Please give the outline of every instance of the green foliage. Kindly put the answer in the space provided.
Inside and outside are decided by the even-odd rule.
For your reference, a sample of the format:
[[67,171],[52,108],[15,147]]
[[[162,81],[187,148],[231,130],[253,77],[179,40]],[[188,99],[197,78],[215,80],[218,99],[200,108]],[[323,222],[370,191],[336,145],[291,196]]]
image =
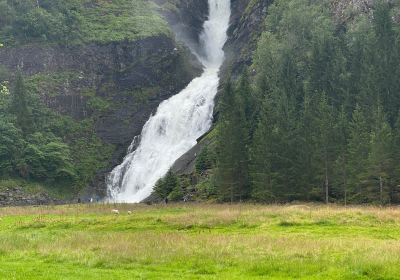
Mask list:
[[182,188],[179,186],[175,186],[175,188],[169,193],[168,198],[169,201],[174,201],[176,202],[183,201],[184,197],[184,193]]
[[22,178],[30,182],[34,181],[47,185],[57,186],[59,190],[70,192],[76,191],[90,183],[98,170],[104,167],[113,150],[111,146],[103,144],[93,133],[93,122],[89,120],[77,122],[68,117],[57,114],[43,105],[38,98],[32,81],[25,81],[19,73],[10,94],[0,94],[0,162],[1,178],[9,177]]
[[166,22],[154,10],[154,6],[144,0],[131,1],[127,0],[89,2],[85,0],[54,1],[44,0],[37,1],[33,0],[24,1],[16,0],[0,0],[0,39],[7,44],[25,43],[34,41],[69,44],[94,42],[107,43],[111,41],[130,40],[161,34],[170,34]]
[[74,183],[76,179],[76,171],[73,166],[68,145],[62,143],[61,139],[56,137],[51,133],[32,132],[33,124],[31,109],[28,105],[27,100],[27,92],[21,75],[18,75],[13,94],[13,98],[10,111],[12,115],[16,116],[15,123],[22,133],[18,134],[16,129],[13,129],[12,124],[7,124],[3,126],[7,138],[2,138],[2,145],[8,145],[7,142],[14,137],[14,144],[19,146],[18,152],[14,151],[11,144],[9,150],[13,154],[4,157],[3,159],[9,165],[8,172],[14,171],[24,178],[31,178],[46,181],[56,181],[70,183]]
[[14,89],[12,93],[12,101],[10,110],[16,117],[16,122],[17,126],[21,129],[24,134],[27,134],[32,131],[33,121],[30,109],[28,106],[27,92],[25,86],[21,73],[18,73],[17,76]]
[[240,85],[236,90],[228,81],[220,103],[221,109],[216,150],[217,156],[215,183],[219,192],[220,199],[224,201],[230,201],[241,200],[248,196],[249,192],[248,183],[248,162],[247,143],[249,135],[245,109],[246,105],[244,95],[249,93],[244,91]]
[[378,103],[377,107],[374,111],[374,122],[371,131],[368,161],[368,172],[370,181],[369,186],[372,189],[367,189],[367,198],[369,195],[369,200],[373,200],[377,193],[379,193],[379,199],[381,204],[390,202],[388,184],[392,173],[393,163],[392,129],[387,121],[385,116],[382,110],[382,106]]
[[168,198],[172,193],[172,197],[179,197],[180,192],[181,191],[176,188],[179,188],[177,176],[171,171],[169,171],[164,178],[163,178],[159,180],[154,188],[154,193],[158,195],[160,198],[164,199]]
[[231,200],[240,200],[238,193],[251,193],[251,199],[264,202],[277,202],[299,200],[306,200],[380,203],[399,202],[399,177],[398,129],[396,122],[400,105],[399,93],[400,29],[392,16],[394,9],[398,4],[377,0],[369,16],[360,12],[347,22],[338,24],[333,17],[329,1],[275,1],[269,8],[265,29],[259,40],[258,47],[254,55],[254,76],[249,80],[247,72],[234,89],[228,84],[221,99],[221,111],[218,130],[219,145],[217,150],[216,185],[220,199],[225,200],[230,190]]
[[207,146],[205,146],[199,155],[196,160],[195,166],[197,173],[202,174],[213,167],[213,161],[215,160],[213,157],[213,155],[209,150]]
[[219,194],[220,194],[217,189],[215,185],[215,182],[213,182],[212,177],[206,177],[206,179],[200,180],[196,185],[194,189],[195,191],[195,195],[194,200],[201,201],[213,201],[217,199]]
[[17,164],[19,157],[20,159],[21,151],[25,144],[22,137],[22,132],[11,123],[3,119],[0,119],[0,174],[4,176],[10,174],[14,169]]
[[77,178],[75,168],[73,165],[69,146],[61,142],[61,140],[51,135],[47,135],[37,132],[26,137],[28,142],[24,149],[23,156],[17,168],[18,168],[21,176],[26,178],[30,178],[38,180],[53,182],[57,181],[57,183],[62,184],[67,183],[72,185]]
[[87,104],[90,109],[97,113],[101,113],[106,111],[110,108],[111,104],[111,102],[110,102],[104,98],[102,98],[97,96],[93,96],[88,100]]

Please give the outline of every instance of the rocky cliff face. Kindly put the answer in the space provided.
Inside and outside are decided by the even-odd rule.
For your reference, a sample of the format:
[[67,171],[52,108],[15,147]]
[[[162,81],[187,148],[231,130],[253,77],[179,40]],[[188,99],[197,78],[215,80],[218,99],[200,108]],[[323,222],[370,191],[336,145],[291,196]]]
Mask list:
[[225,47],[226,59],[223,70],[223,75],[225,76],[229,74],[234,78],[239,74],[243,68],[252,64],[252,55],[256,47],[258,39],[262,32],[265,18],[267,14],[267,8],[274,0],[232,0],[232,10],[231,25],[228,34],[228,40]]
[[[187,50],[177,47],[173,39],[160,35],[133,42],[114,42],[106,45],[60,46],[33,45],[11,48],[5,48],[0,51],[0,61],[10,72],[21,71],[27,76],[39,78],[42,82],[38,84],[39,93],[42,100],[51,108],[63,114],[67,114],[77,119],[88,117],[97,112],[86,103],[93,94],[99,97],[109,97],[118,101],[121,92],[149,87],[163,87],[163,92],[154,92],[153,100],[159,95],[165,96],[165,88],[172,90],[181,88],[199,71],[198,66],[194,67],[190,62]],[[118,136],[108,135],[105,133],[101,134],[105,140]],[[56,76],[55,82],[50,80]],[[111,140],[110,143],[116,142]]]
[[176,36],[178,40],[184,42],[187,46],[196,51],[198,51],[199,35],[202,31],[203,24],[207,17],[208,13],[208,0],[179,0],[175,2],[174,8],[171,9],[171,5],[170,1],[166,0],[156,0],[156,3],[166,8],[160,11],[165,16]]

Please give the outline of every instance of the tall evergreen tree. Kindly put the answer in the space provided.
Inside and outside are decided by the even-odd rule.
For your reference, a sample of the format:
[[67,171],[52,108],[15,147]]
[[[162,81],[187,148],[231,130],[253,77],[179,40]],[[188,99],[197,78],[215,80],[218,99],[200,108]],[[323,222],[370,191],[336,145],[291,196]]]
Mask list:
[[278,198],[276,188],[277,184],[275,175],[272,171],[273,140],[272,138],[273,126],[270,106],[270,102],[266,100],[259,117],[259,121],[256,129],[254,135],[250,151],[250,174],[252,189],[252,198],[255,200],[265,202],[276,202]]
[[178,179],[176,175],[171,171],[167,171],[169,172],[163,178],[159,180],[154,188],[154,192],[162,199],[164,200],[168,198],[168,197],[174,189],[178,187]]
[[32,131],[32,127],[33,123],[31,116],[30,108],[28,106],[28,98],[22,74],[18,71],[15,83],[14,89],[12,92],[12,98],[11,111],[16,117],[16,124],[22,131],[25,135]]
[[370,128],[367,122],[367,120],[360,106],[357,105],[353,113],[351,122],[350,123],[350,132],[348,146],[348,155],[347,168],[349,171],[349,193],[352,196],[348,198],[356,202],[363,202],[362,194],[364,190],[363,189],[367,182],[367,171],[369,150],[370,138]]
[[299,130],[299,157],[297,169],[299,171],[297,180],[302,187],[301,191],[307,194],[306,199],[321,199],[320,191],[321,189],[317,187],[318,183],[315,179],[316,169],[316,164],[314,160],[315,142],[316,136],[315,125],[316,118],[315,114],[316,108],[315,102],[310,93],[306,90],[298,124]]
[[348,147],[349,123],[348,118],[346,112],[346,108],[343,104],[337,118],[335,125],[336,136],[335,139],[337,146],[337,151],[336,149],[337,157],[335,163],[335,183],[337,190],[336,189],[338,199],[342,197],[345,205],[347,205],[348,199],[348,167],[347,163],[348,159]]
[[375,52],[375,63],[374,71],[377,77],[373,80],[379,97],[382,102],[390,123],[393,125],[396,119],[400,102],[400,98],[399,93],[400,89],[398,71],[398,66],[400,61],[398,56],[399,52],[396,39],[396,35],[393,26],[393,21],[388,1],[378,0],[375,4],[373,23],[376,39],[374,48]]
[[239,84],[234,91],[235,103],[233,110],[232,120],[236,127],[233,137],[235,138],[236,146],[236,155],[238,159],[236,175],[238,186],[238,197],[239,201],[249,197],[251,192],[250,190],[249,171],[249,155],[250,135],[250,131],[253,130],[254,122],[254,105],[252,93],[249,82],[249,78],[246,72],[245,72],[241,79]]
[[368,174],[369,182],[367,191],[364,195],[371,201],[375,201],[377,190],[379,190],[379,201],[381,205],[388,202],[389,192],[389,182],[392,165],[392,133],[390,125],[387,123],[385,115],[383,111],[383,107],[378,103],[376,110],[374,112],[374,123],[371,131],[369,155],[368,160]]
[[335,147],[334,140],[334,119],[332,107],[328,103],[327,97],[325,94],[321,94],[318,101],[316,125],[317,132],[317,137],[315,140],[316,144],[316,148],[315,152],[316,156],[315,160],[319,163],[319,175],[321,179],[320,181],[323,182],[324,190],[324,202],[329,203],[331,171],[332,167],[332,163],[334,159],[334,152]]
[[250,81],[249,74],[247,69],[245,69],[239,80],[239,82],[236,91],[237,104],[242,107],[241,109],[244,114],[244,119],[246,128],[249,135],[248,140],[250,141],[255,130],[260,109],[261,105],[257,103],[255,94],[253,93],[255,92],[251,87]]
[[396,201],[400,201],[400,147],[400,113],[397,118],[397,120],[394,127],[392,131],[393,139],[392,143],[393,161],[392,178],[391,182],[392,181],[390,193],[390,198],[392,202]]
[[234,201],[241,200],[249,195],[248,164],[248,132],[243,103],[241,98],[232,86],[231,81],[225,85],[225,89],[221,101],[221,113],[219,130],[217,144],[217,160],[216,185],[218,188],[221,200],[225,200]]

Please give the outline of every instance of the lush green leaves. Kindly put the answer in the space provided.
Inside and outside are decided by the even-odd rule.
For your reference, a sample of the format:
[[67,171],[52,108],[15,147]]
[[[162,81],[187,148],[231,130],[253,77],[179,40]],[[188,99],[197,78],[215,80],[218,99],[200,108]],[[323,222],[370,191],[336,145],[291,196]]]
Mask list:
[[173,172],[169,171],[164,178],[160,179],[157,183],[154,189],[154,191],[159,197],[163,199],[167,199],[171,193],[173,193],[172,197],[176,198],[180,196],[180,191],[178,188],[178,179],[176,175]]
[[24,81],[22,75],[18,74],[11,92],[5,91],[0,94],[0,177],[19,177],[29,180],[57,186],[72,190],[78,189],[90,183],[99,169],[104,168],[109,156],[112,152],[112,147],[103,144],[93,133],[93,123],[89,120],[79,122],[58,114],[47,108],[42,104],[29,82]]

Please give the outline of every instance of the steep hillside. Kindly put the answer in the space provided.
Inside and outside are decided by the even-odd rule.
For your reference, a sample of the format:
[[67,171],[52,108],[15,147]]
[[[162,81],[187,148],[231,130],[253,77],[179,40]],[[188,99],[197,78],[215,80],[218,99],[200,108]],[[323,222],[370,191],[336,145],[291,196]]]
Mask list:
[[[301,1],[281,1],[275,0],[268,8],[262,17],[253,16],[264,11],[263,1],[249,1],[247,7],[241,2],[243,11],[238,24],[234,24],[227,47],[228,52],[233,49],[234,56],[228,58],[226,77],[216,110],[216,123],[213,131],[201,139],[198,146],[183,157],[172,170],[181,175],[176,185],[186,199],[216,199],[222,201],[240,201],[244,199],[265,202],[286,202],[296,200],[306,200],[345,203],[372,203],[387,204],[400,202],[399,175],[399,94],[400,28],[399,23],[400,5],[399,1],[365,1],[329,0],[317,2]],[[256,25],[251,28],[256,33],[248,32],[247,26],[258,20],[261,27],[257,30]]]
[[[12,95],[2,94],[2,118],[7,121],[3,125],[3,134],[13,126],[21,141],[22,152],[17,155],[7,155],[7,168],[2,169],[3,178],[23,178],[39,182],[50,188],[62,184],[59,179],[46,175],[49,171],[45,159],[45,147],[39,147],[38,142],[51,143],[53,138],[64,145],[67,150],[57,152],[67,154],[72,180],[67,180],[63,189],[68,188],[73,193],[91,184],[95,189],[91,190],[101,196],[104,190],[104,174],[121,160],[134,137],[139,134],[145,122],[161,101],[178,92],[201,70],[200,65],[183,44],[176,41],[170,23],[174,26],[179,22],[185,28],[185,32],[193,36],[198,32],[201,19],[207,12],[207,5],[199,7],[200,1],[161,1],[157,2],[143,1],[76,1],[1,1],[0,40],[4,46],[0,50],[0,80],[9,82]],[[27,116],[34,125],[34,130],[27,132],[18,124],[17,112],[12,110],[16,72],[22,73],[26,97],[30,100],[27,105]],[[46,140],[32,140],[31,133],[40,133]],[[28,145],[34,145],[36,149],[33,155],[29,155]],[[197,15],[197,20],[186,16],[188,10]],[[5,151],[11,148],[3,141]],[[66,168],[60,165],[59,171]]]

